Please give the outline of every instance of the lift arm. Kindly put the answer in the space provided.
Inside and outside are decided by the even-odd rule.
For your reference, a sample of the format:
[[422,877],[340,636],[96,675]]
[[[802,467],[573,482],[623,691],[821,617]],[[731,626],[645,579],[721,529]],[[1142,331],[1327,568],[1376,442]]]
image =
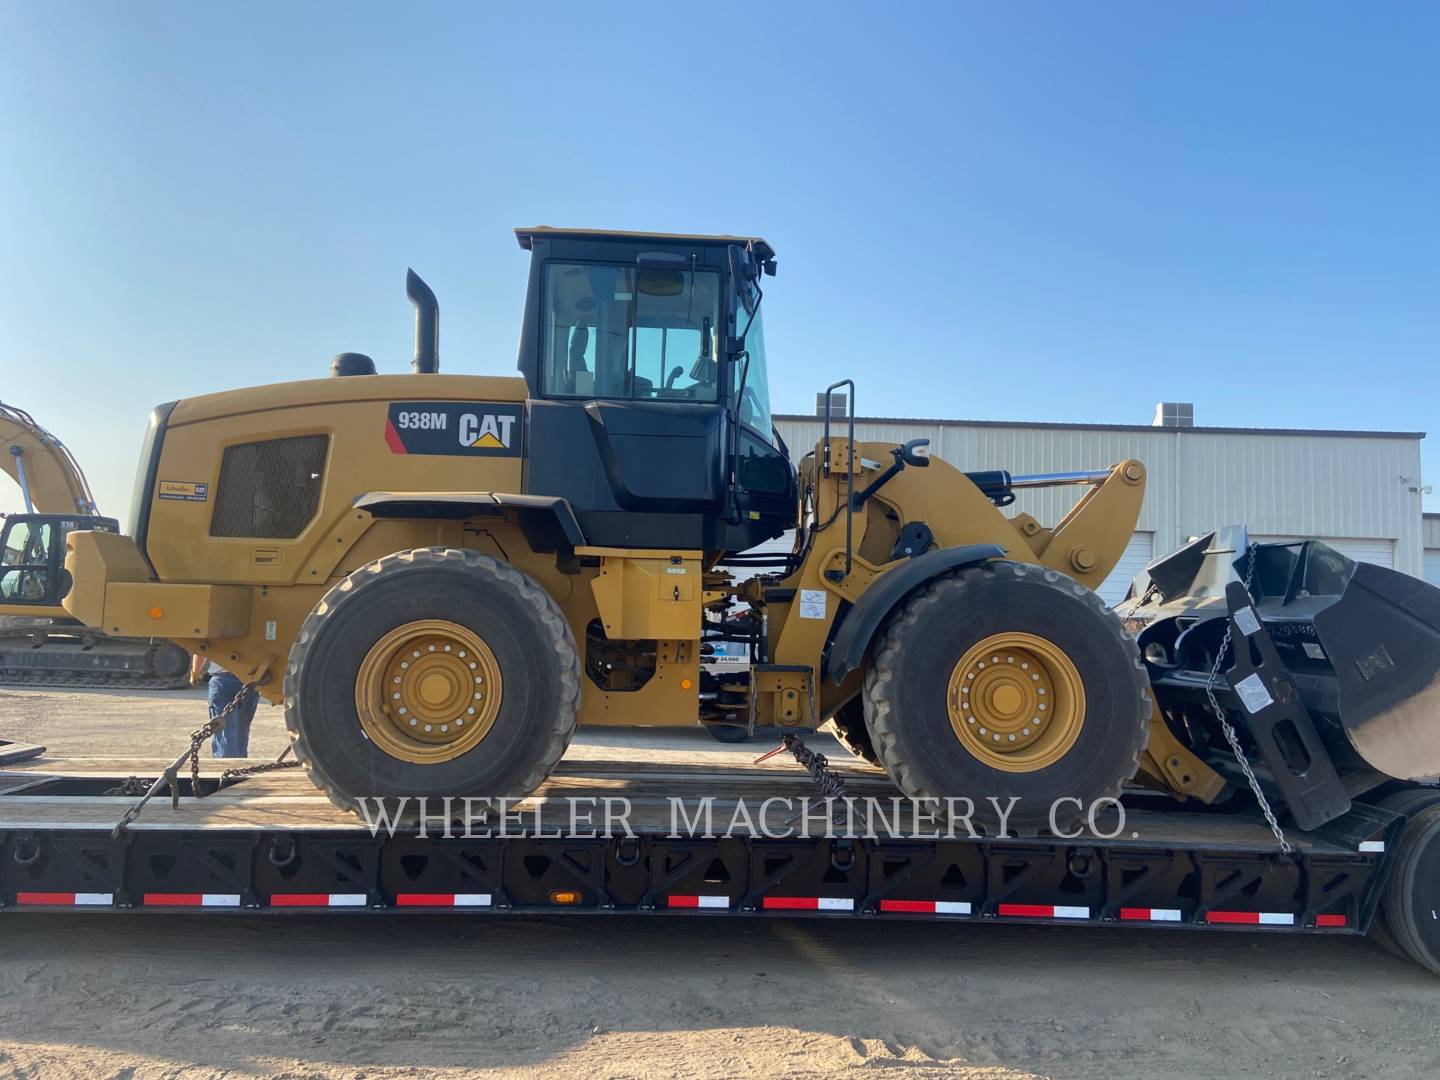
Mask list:
[[0,402],[0,467],[14,479],[20,487],[27,513],[96,515],[98,511],[87,481],[78,463],[69,450],[59,439],[42,427],[24,410]]

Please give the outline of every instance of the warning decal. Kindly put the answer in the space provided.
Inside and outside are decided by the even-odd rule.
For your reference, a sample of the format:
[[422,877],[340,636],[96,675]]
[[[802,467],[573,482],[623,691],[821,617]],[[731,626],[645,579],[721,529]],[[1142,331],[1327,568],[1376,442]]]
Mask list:
[[392,453],[403,454],[518,457],[523,450],[523,405],[482,402],[396,402],[389,405],[385,435]]

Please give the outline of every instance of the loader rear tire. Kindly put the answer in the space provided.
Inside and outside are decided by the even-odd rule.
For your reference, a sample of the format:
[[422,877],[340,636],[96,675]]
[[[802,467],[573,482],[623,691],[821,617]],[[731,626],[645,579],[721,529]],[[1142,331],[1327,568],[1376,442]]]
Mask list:
[[471,550],[424,547],[389,555],[360,568],[330,589],[303,624],[290,653],[284,687],[286,724],[297,756],[313,781],[338,807],[354,810],[359,798],[371,797],[397,809],[403,797],[431,800],[427,813],[440,814],[436,799],[475,799],[465,812],[485,806],[484,800],[528,795],[553,771],[573,735],[580,701],[580,662],[573,636],[556,603],[532,578],[510,565]]
[[1430,806],[1411,817],[1405,824],[1390,870],[1381,903],[1381,912],[1389,932],[1407,957],[1436,974],[1440,974],[1440,922],[1436,918],[1434,897],[1440,894],[1440,806]]
[[849,701],[832,717],[830,722],[837,741],[855,757],[874,767],[883,767],[877,754],[865,722],[864,707],[864,694]]
[[1135,644],[1097,595],[1060,573],[1030,565],[996,560],[939,577],[907,598],[889,618],[874,649],[865,682],[865,720],[881,764],[902,792],[958,817],[966,808],[965,798],[973,802],[972,824],[986,832],[1031,835],[1052,828],[1071,832],[1098,800],[1115,799],[1137,770],[1152,711],[1148,680]]

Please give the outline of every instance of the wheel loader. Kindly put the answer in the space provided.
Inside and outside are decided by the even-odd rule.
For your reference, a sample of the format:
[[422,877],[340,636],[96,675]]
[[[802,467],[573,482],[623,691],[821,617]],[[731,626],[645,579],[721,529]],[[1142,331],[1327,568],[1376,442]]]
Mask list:
[[[296,755],[331,800],[524,796],[554,770],[577,724],[775,726],[799,732],[833,721],[844,742],[918,800],[974,799],[976,824],[1028,832],[1063,826],[1134,781],[1201,803],[1266,793],[1282,813],[1308,770],[1330,767],[1320,799],[1299,800],[1309,820],[1351,795],[1414,773],[1404,760],[1349,753],[1350,702],[1317,701],[1308,728],[1290,698],[1311,674],[1357,661],[1332,646],[1301,669],[1266,652],[1257,669],[1286,712],[1279,727],[1252,723],[1261,696],[1226,685],[1231,663],[1186,682],[1166,648],[1204,622],[1179,667],[1247,655],[1209,630],[1242,621],[1236,642],[1258,649],[1270,626],[1294,631],[1318,612],[1290,584],[1277,612],[1223,587],[1233,567],[1201,545],[1211,594],[1161,566],[1124,624],[1093,592],[1117,562],[1142,507],[1146,470],[1135,460],[1102,470],[1021,477],[1000,469],[966,472],[929,455],[922,439],[900,446],[855,439],[852,384],[844,380],[850,409],[826,417],[822,439],[794,462],[770,417],[762,302],[776,253],[762,238],[608,232],[541,227],[516,230],[531,263],[519,344],[519,378],[440,373],[435,294],[411,271],[406,282],[417,325],[412,371],[383,375],[364,353],[340,353],[327,376],[170,402],[154,410],[143,448],[129,533],[73,532],[67,538],[68,612],[107,634],[163,637],[211,658],[282,705]],[[1397,663],[1367,662],[1365,726],[1390,729],[1440,664],[1434,591],[1417,583],[1391,592],[1414,611],[1373,606],[1370,629]],[[1051,526],[1007,509],[1025,488],[1058,484],[1084,488],[1072,511]],[[1429,712],[1409,710],[1392,733],[1430,767],[1438,736]],[[745,643],[752,659],[747,671],[702,671],[701,660],[719,641]],[[1226,728],[1257,782],[1239,781],[1214,749]],[[1279,729],[1306,750],[1273,778],[1269,748]],[[1343,565],[1312,550],[1307,562],[1327,561],[1337,608],[1350,604]],[[744,552],[794,529],[793,551],[761,560]],[[1402,650],[1394,635],[1423,637],[1424,645]],[[737,583],[736,566],[764,571]]]
[[119,531],[117,520],[100,515],[84,473],[64,443],[36,422],[27,411],[0,402],[0,467],[17,482],[26,512],[1,515],[0,534],[0,685],[35,686],[100,686],[167,689],[188,685],[189,656],[184,649],[162,639],[117,638],[80,624],[60,606],[65,536],[73,530]]

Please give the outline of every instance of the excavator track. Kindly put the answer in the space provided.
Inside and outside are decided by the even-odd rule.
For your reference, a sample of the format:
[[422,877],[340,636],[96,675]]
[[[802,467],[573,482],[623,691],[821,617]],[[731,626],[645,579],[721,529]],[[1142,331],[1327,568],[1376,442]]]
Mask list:
[[182,649],[168,642],[127,638],[97,637],[92,641],[66,632],[69,628],[44,629],[0,626],[0,686],[88,689],[178,689],[188,686],[189,655]]

